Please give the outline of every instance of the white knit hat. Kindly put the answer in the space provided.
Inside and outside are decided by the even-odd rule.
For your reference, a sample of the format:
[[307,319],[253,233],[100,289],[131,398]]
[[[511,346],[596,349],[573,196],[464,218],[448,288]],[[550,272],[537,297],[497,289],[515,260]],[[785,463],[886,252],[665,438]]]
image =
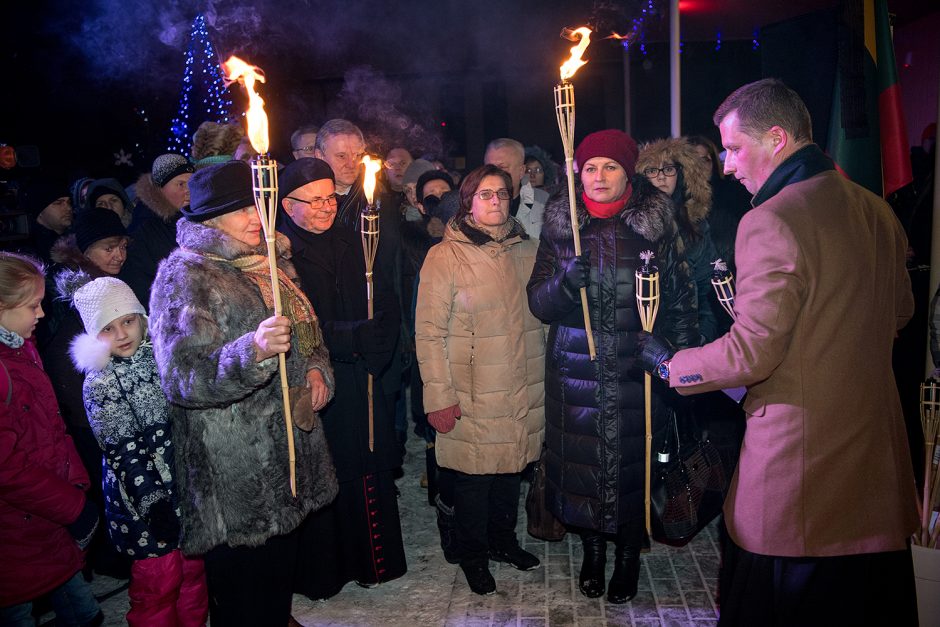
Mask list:
[[89,282],[75,291],[73,297],[74,304],[80,315],[88,335],[96,337],[101,330],[115,319],[133,313],[146,315],[146,311],[128,285],[119,279],[112,277],[102,277]]

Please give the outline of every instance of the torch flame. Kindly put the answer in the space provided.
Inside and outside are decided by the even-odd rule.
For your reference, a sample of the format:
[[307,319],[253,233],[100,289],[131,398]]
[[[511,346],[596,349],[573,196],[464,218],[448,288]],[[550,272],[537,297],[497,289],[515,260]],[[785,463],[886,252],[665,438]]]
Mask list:
[[247,113],[247,120],[248,134],[252,147],[260,154],[267,154],[269,149],[268,119],[264,109],[264,102],[255,89],[255,81],[265,82],[264,74],[260,69],[247,63],[236,56],[232,56],[222,65],[226,75],[227,84],[241,80],[245,87],[249,98],[249,105]]
[[562,81],[565,81],[573,76],[579,68],[587,63],[581,59],[582,56],[590,42],[591,29],[585,27],[581,27],[572,31],[565,29],[561,35],[573,41],[575,36],[579,36],[580,40],[577,45],[571,48],[571,56],[560,68],[560,76]]
[[372,205],[376,183],[376,175],[381,168],[381,160],[374,160],[368,155],[364,155],[361,163],[365,165],[365,174],[363,188],[368,204]]

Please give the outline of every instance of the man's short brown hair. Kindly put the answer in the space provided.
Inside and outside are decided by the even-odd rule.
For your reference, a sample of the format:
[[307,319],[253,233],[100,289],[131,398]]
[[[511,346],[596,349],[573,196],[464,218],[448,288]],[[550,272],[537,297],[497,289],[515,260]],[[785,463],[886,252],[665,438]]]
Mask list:
[[741,130],[746,134],[756,139],[760,137],[772,127],[776,125],[786,130],[796,142],[812,141],[812,125],[810,115],[804,103],[797,93],[777,79],[769,78],[747,84],[737,89],[725,99],[715,112],[712,120],[717,127],[727,115],[736,111]]

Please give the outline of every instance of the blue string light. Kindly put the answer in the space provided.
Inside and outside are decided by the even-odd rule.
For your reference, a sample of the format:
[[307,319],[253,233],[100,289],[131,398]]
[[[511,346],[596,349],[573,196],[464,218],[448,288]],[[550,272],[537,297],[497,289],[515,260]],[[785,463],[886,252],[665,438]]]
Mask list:
[[756,50],[760,47],[759,38],[758,40],[759,32],[756,28],[753,32],[752,41],[752,50]]
[[204,17],[200,14],[192,22],[190,43],[186,55],[177,114],[171,123],[167,151],[189,156],[191,150],[192,138],[191,128],[199,125],[192,122],[193,92],[195,85],[194,74],[198,63],[205,94],[196,113],[200,122],[207,120],[223,123],[230,121],[232,101],[227,94],[228,90],[222,78],[217,56],[210,40]]
[[721,48],[721,33],[719,30],[716,35],[716,44],[714,49],[718,52]]

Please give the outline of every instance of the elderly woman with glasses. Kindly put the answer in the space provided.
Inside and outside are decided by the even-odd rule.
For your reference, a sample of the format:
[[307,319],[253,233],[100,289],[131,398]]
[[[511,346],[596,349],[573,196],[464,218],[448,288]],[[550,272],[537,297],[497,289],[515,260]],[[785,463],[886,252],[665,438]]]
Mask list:
[[709,164],[702,160],[693,146],[684,138],[666,138],[644,145],[640,150],[635,170],[642,174],[658,189],[670,197],[681,237],[685,245],[685,252],[696,287],[698,302],[698,321],[703,343],[712,342],[718,335],[718,318],[714,309],[719,307],[710,282],[714,262],[718,255],[711,237],[707,218],[711,209],[712,191],[709,181]]
[[[548,203],[536,263],[527,288],[531,312],[550,325],[546,363],[546,502],[557,518],[580,533],[585,553],[578,582],[582,594],[591,598],[604,594],[607,539],[614,539],[616,561],[606,594],[609,603],[625,603],[636,594],[644,539],[645,422],[643,373],[635,365],[634,351],[642,328],[635,298],[635,274],[642,250],[653,250],[660,275],[661,301],[656,328],[678,346],[698,345],[699,334],[695,316],[695,297],[668,198],[641,176],[630,180],[638,155],[635,141],[620,130],[604,130],[587,135],[575,152],[581,184],[576,207],[583,255],[575,256],[568,194],[555,195]],[[597,358],[590,359],[579,291],[586,287]],[[654,440],[662,435],[666,407],[657,393],[652,400]]]
[[[251,168],[243,161],[230,161],[200,169],[191,179],[192,198],[177,226],[178,249],[161,263],[153,288],[150,328],[163,391],[170,402],[182,525],[181,549],[187,554],[204,554],[211,625],[286,625],[290,619],[292,577],[300,557],[298,529],[308,514],[331,503],[338,487],[318,414],[334,393],[334,380],[318,321],[310,302],[292,281],[293,267],[287,257],[290,248],[282,236],[277,243],[281,316],[271,316],[274,298],[261,222],[254,205]],[[284,354],[294,422],[293,437],[296,460],[296,494],[292,494],[288,458],[288,437],[278,373],[280,354]]]
[[487,164],[469,173],[460,186],[460,209],[446,228],[443,241],[431,248],[421,269],[416,312],[416,350],[424,386],[424,403],[429,422],[437,432],[436,450],[438,465],[455,471],[455,523],[460,565],[473,592],[483,595],[493,594],[497,586],[488,566],[488,559],[507,563],[519,570],[537,569],[540,560],[521,548],[515,533],[522,470],[539,456],[544,432],[543,398],[544,337],[541,323],[529,312],[524,288],[535,259],[536,246],[519,221],[509,215],[512,181],[503,169]]
[[[394,426],[394,398],[386,393],[383,376],[395,356],[400,316],[391,277],[376,263],[374,281],[374,318],[368,319],[365,261],[360,236],[336,221],[337,209],[333,169],[324,160],[303,157],[289,164],[279,176],[282,215],[278,230],[290,239],[293,263],[304,291],[317,313],[336,382],[335,397],[320,414],[339,480],[339,493],[334,503],[311,516],[302,531],[302,557],[294,590],[316,600],[333,596],[352,580],[365,588],[394,579],[407,572],[393,472],[402,463]],[[368,395],[368,375],[373,375],[373,395]]]

